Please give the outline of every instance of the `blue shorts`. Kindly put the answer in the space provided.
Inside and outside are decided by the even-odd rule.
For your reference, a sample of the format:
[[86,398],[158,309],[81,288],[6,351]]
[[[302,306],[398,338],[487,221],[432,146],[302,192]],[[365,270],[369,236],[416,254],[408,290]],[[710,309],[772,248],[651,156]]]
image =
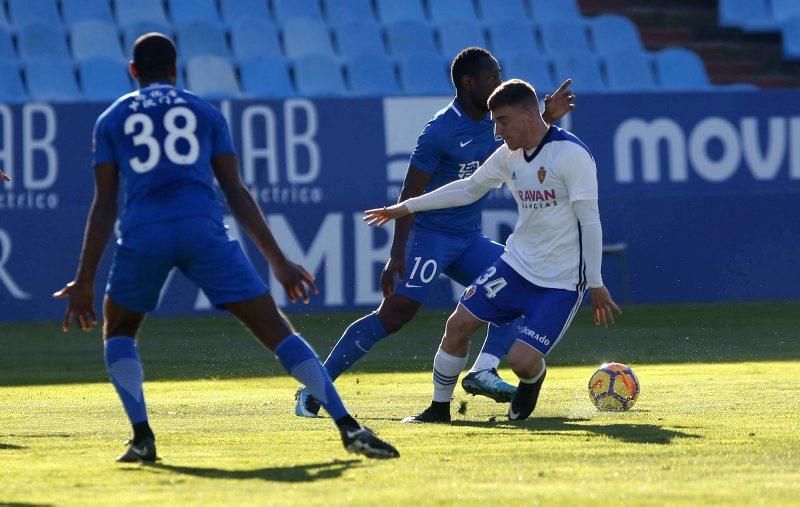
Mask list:
[[252,299],[268,292],[268,287],[244,254],[238,241],[229,238],[223,224],[209,218],[192,217],[175,220],[159,222],[138,226],[127,232],[118,240],[106,289],[106,293],[113,302],[132,311],[146,313],[156,308],[163,285],[170,271],[176,267],[198,286],[215,306]]
[[498,260],[467,288],[461,297],[460,302],[472,315],[483,321],[498,325],[502,325],[522,316],[523,321],[516,337],[546,356],[563,336],[581,305],[584,292],[540,287],[530,282],[515,271],[502,260]]
[[413,227],[406,246],[406,268],[402,283],[397,284],[396,293],[423,304],[428,298],[434,282],[441,272],[464,286],[468,285],[488,267],[498,260],[504,251],[504,246],[491,240],[479,232],[464,235],[440,233],[417,227]]

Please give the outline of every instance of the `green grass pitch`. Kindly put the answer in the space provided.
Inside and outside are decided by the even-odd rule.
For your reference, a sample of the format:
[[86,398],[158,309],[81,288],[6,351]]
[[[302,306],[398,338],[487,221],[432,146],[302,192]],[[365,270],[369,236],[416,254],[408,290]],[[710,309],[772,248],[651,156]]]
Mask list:
[[[35,505],[115,504],[342,505],[592,505],[624,502],[629,505],[790,505],[799,503],[800,449],[798,382],[800,375],[799,303],[629,306],[615,329],[596,329],[584,311],[549,360],[550,372],[533,419],[511,424],[505,417],[506,406],[456,390],[453,425],[402,425],[398,420],[427,406],[431,393],[430,366],[447,314],[427,311],[400,333],[381,342],[365,360],[336,383],[355,415],[398,447],[403,457],[389,462],[366,461],[344,453],[330,419],[301,420],[292,414],[295,383],[240,325],[228,317],[148,320],[142,330],[140,348],[146,371],[146,395],[162,461],[152,466],[114,464],[130,429],[105,373],[98,333],[61,334],[58,324],[0,324],[0,504]],[[591,404],[585,387],[595,366],[605,360],[623,361],[635,369],[643,389],[639,400],[630,413],[598,413]],[[355,314],[291,315],[296,325],[324,356]],[[510,369],[500,373],[511,381]]]

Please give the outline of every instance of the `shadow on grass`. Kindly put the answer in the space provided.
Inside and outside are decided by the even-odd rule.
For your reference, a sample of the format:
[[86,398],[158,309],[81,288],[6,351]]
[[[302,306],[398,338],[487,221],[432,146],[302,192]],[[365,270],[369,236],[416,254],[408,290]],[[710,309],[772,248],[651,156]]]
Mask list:
[[197,467],[174,465],[163,463],[146,464],[145,467],[180,474],[203,478],[216,479],[250,480],[254,479],[275,482],[310,482],[319,480],[339,478],[345,470],[362,465],[361,460],[335,460],[328,463],[318,463],[295,465],[283,467],[271,467],[248,470],[232,470],[209,467]]
[[675,438],[703,438],[699,435],[692,434],[652,424],[626,424],[622,423],[608,424],[587,424],[592,419],[578,418],[550,417],[542,417],[516,422],[506,420],[502,421],[478,421],[456,420],[450,424],[454,426],[480,427],[493,429],[514,428],[524,429],[544,435],[581,436],[588,434],[606,437],[628,443],[663,444],[670,444]]
[[4,507],[50,507],[54,504],[40,504],[36,503],[14,502],[9,502],[7,503],[0,500],[0,504]]
[[27,447],[14,444],[9,444],[0,442],[0,450],[17,450],[24,449]]

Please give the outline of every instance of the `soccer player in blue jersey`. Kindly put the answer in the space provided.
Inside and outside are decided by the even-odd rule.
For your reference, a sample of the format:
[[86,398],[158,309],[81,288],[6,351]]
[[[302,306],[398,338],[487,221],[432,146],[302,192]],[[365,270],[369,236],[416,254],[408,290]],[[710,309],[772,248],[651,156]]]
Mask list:
[[62,328],[67,332],[73,320],[86,332],[97,322],[93,306],[93,282],[98,264],[117,217],[117,197],[120,178],[124,185],[125,202],[120,221],[120,232],[104,300],[104,354],[108,372],[134,430],[127,451],[116,459],[121,462],[156,461],[155,437],[148,420],[143,390],[143,373],[135,339],[145,315],[156,307],[161,289],[169,272],[176,267],[203,290],[214,305],[232,312],[276,356],[289,373],[312,391],[337,423],[345,449],[372,458],[398,458],[398,450],[361,425],[348,412],[316,354],[275,305],[268,288],[243,253],[240,244],[227,235],[213,185],[215,177],[234,216],[261,251],[292,302],[301,299],[308,302],[308,291],[316,291],[312,274],[284,257],[254,200],[242,182],[227,123],[219,111],[191,93],[176,89],[176,49],[169,37],[153,32],[137,39],[129,72],[139,83],[139,90],[121,97],[99,117],[94,128],[93,152],[95,195],[88,220],[76,278],[53,296],[70,299]]
[[[482,235],[480,228],[484,198],[463,207],[420,213],[398,220],[395,228],[390,258],[383,271],[380,283],[384,298],[378,309],[350,325],[326,359],[325,367],[334,380],[370,350],[375,343],[400,329],[413,318],[428,297],[434,281],[441,272],[463,285],[468,285],[503,254],[504,247]],[[430,192],[448,183],[469,177],[503,142],[495,138],[486,100],[501,82],[498,62],[486,49],[474,47],[460,51],[451,64],[451,78],[456,90],[456,98],[428,122],[422,132],[411,158],[399,201]],[[468,393],[488,396],[498,402],[509,402],[517,389],[500,378],[496,368],[515,341],[518,333],[516,322],[503,326],[490,326],[485,344],[469,374],[463,379],[462,386]],[[574,97],[567,80],[553,95],[546,97],[545,120],[551,123],[572,110]],[[295,413],[300,416],[315,417],[321,407],[308,390],[301,388],[298,392]],[[459,371],[466,365],[467,357],[454,357],[440,350],[436,362],[452,363]],[[452,386],[458,379],[434,377],[434,382]],[[449,412],[441,416],[449,420]]]

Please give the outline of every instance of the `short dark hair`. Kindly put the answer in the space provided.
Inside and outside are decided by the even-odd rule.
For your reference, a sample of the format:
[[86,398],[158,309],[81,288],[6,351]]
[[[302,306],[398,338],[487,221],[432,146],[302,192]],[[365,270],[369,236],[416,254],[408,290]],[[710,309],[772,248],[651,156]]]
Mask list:
[[479,47],[470,47],[460,51],[451,64],[451,78],[455,88],[458,90],[463,76],[468,75],[472,77],[477,77],[481,69],[484,58],[493,58],[492,54],[487,50]]
[[512,79],[502,83],[490,96],[488,100],[488,108],[493,111],[501,107],[508,106],[525,105],[529,107],[536,107],[538,110],[538,98],[532,85],[520,79]]
[[138,71],[140,80],[150,80],[163,78],[167,76],[170,68],[176,64],[177,54],[175,46],[173,42],[170,38],[163,34],[155,32],[151,32],[143,35],[138,38],[134,44],[133,51],[133,61],[135,66]]

